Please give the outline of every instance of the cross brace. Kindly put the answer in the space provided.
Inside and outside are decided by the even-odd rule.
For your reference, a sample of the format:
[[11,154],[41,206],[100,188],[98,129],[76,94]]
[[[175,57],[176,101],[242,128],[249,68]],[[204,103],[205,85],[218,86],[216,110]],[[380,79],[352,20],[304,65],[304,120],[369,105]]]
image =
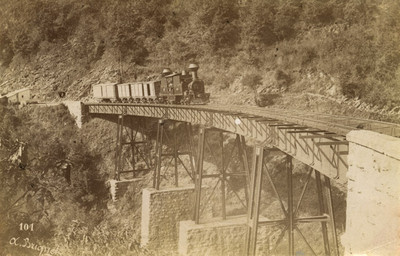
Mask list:
[[[133,117],[128,117],[124,115],[119,115],[117,121],[116,149],[115,152],[115,166],[111,176],[117,180],[121,180],[121,173],[132,173],[134,178],[138,172],[147,171],[151,169],[150,151],[150,142],[147,136],[145,135],[143,127],[140,123],[141,119],[135,121]],[[139,166],[140,162],[144,163]]]
[[[257,231],[260,224],[284,226],[272,250],[275,253],[278,246],[287,231],[288,255],[292,256],[295,255],[295,233],[297,232],[310,250],[315,256],[316,254],[304,235],[299,228],[299,224],[306,223],[317,222],[321,223],[321,228],[324,250],[325,255],[334,255],[338,256],[339,252],[333,206],[331,187],[329,178],[323,175],[323,183],[321,178],[321,174],[315,170],[316,188],[318,197],[319,213],[321,215],[316,216],[298,217],[298,211],[311,177],[313,169],[310,169],[306,183],[303,188],[296,207],[294,206],[292,168],[293,170],[292,157],[287,154],[285,163],[287,182],[287,206],[286,208],[273,182],[264,162],[265,149],[261,146],[254,146],[253,164],[251,169],[250,196],[247,217],[247,227],[245,245],[245,249],[246,255],[255,255],[257,243]],[[262,221],[258,220],[260,216],[261,194],[264,175],[267,176],[268,180],[280,203],[284,215],[284,219]],[[328,232],[328,225],[331,232],[331,239],[329,239]],[[332,248],[330,242],[333,246]]]
[[[195,178],[195,194],[194,217],[193,217],[196,224],[200,223],[201,207],[202,181],[207,178],[213,178],[217,180],[217,182],[211,193],[203,204],[203,207],[208,204],[217,186],[220,184],[221,196],[221,211],[222,219],[226,219],[227,215],[226,209],[227,201],[226,194],[227,196],[227,188],[230,186],[229,177],[238,176],[244,177],[246,181],[245,194],[245,204],[235,191],[235,194],[241,202],[244,207],[247,207],[248,191],[249,170],[245,140],[244,136],[236,134],[235,144],[229,152],[224,144],[224,132],[212,130],[203,126],[199,127],[199,134]],[[218,166],[218,173],[204,174],[203,165],[206,148],[210,156]],[[234,152],[236,148],[243,170],[240,172],[233,173],[228,171],[230,166],[231,161],[234,157]],[[207,141],[207,135],[212,132],[216,132],[219,134],[218,145],[214,151]]]
[[[174,122],[161,119],[158,123],[157,132],[157,136],[155,148],[155,167],[153,175],[153,188],[159,190],[161,182],[162,175],[161,170],[163,166],[163,159],[170,158],[170,163],[173,162],[174,170],[174,184],[177,188],[179,185],[179,181],[178,166],[181,164],[189,176],[193,179],[194,173],[193,148],[193,144],[192,127],[190,123],[182,122]],[[180,149],[182,145],[182,138],[188,138],[188,149],[182,152]],[[189,168],[185,165],[180,157],[183,155],[188,155],[190,164]],[[172,144],[172,151],[168,152],[164,152],[165,143],[167,143]],[[184,131],[178,135],[179,129],[178,123],[182,123]],[[173,126],[170,132],[165,131],[167,125]],[[165,172],[168,170],[168,166],[165,167]]]

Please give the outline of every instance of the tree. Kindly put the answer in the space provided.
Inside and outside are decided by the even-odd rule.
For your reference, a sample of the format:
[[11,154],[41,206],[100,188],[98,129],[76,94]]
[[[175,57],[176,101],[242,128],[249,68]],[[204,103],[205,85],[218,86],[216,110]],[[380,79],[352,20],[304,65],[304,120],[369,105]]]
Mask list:
[[[98,199],[104,196],[105,188],[95,181],[99,178],[95,158],[81,141],[79,134],[72,118],[65,107],[61,106],[37,108],[25,108],[16,112],[11,108],[0,106],[0,116],[2,121],[0,125],[0,201],[2,206],[0,212],[2,231],[1,236],[15,234],[18,223],[36,223],[35,226],[38,231],[32,238],[37,239],[48,239],[56,231],[67,224],[53,217],[59,213],[61,208],[65,212],[69,211],[66,205],[74,205],[71,210],[75,209],[84,212],[88,211],[96,205],[100,205],[103,201]],[[10,239],[3,237],[0,243],[7,243]],[[64,219],[69,224],[73,219]],[[79,217],[73,212],[68,215]],[[5,244],[0,247],[5,248]]]

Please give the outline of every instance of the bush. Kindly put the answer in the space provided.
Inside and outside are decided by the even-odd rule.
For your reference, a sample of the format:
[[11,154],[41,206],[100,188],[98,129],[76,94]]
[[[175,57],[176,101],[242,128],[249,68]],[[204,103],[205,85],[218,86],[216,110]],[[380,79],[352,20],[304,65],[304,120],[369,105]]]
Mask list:
[[242,85],[248,87],[252,89],[256,89],[258,85],[261,85],[262,83],[262,78],[259,74],[255,73],[248,73],[243,76],[241,81]]
[[10,63],[11,62],[14,55],[14,52],[12,48],[12,43],[11,41],[5,32],[0,32],[0,64],[3,66],[7,67]]
[[25,57],[28,57],[36,51],[38,46],[38,42],[28,34],[24,32],[19,32],[16,36],[13,41],[13,51],[20,54]]
[[352,83],[354,82],[347,83],[345,82],[341,84],[341,86],[342,94],[347,97],[350,98],[361,98],[363,94],[364,88],[363,90],[363,86],[357,83]]
[[[105,209],[102,198],[105,194],[104,186],[99,181],[99,174],[96,167],[98,161],[81,141],[81,139],[73,120],[65,106],[43,107],[30,106],[15,112],[8,108],[1,107],[0,116],[5,121],[0,123],[0,140],[2,144],[0,152],[0,202],[2,206],[0,213],[2,230],[9,236],[14,235],[16,222],[35,223],[37,232],[31,236],[32,240],[47,240],[55,233],[67,229],[73,219],[87,218],[86,223],[90,220],[96,221],[95,216],[101,219],[102,211],[96,211],[96,215],[86,217],[84,213],[88,213],[92,209]],[[0,245],[3,249],[3,242],[8,240],[2,239]],[[90,226],[96,225],[91,222]]]

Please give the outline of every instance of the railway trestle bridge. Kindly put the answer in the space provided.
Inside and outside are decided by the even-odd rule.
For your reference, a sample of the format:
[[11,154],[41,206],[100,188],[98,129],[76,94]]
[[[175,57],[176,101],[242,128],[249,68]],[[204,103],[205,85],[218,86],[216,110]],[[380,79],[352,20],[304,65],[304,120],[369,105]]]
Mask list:
[[[190,240],[196,233],[188,233],[200,226],[209,227],[201,217],[209,210],[209,199],[219,185],[220,217],[230,223],[230,217],[227,213],[227,192],[230,188],[241,201],[246,216],[241,226],[240,255],[275,254],[278,246],[284,244],[287,255],[297,255],[305,250],[312,254],[339,255],[343,254],[339,246],[332,194],[331,181],[348,186],[346,228],[342,243],[346,254],[365,252],[391,251],[399,240],[397,233],[399,226],[386,229],[386,237],[378,241],[371,236],[379,236],[386,228],[381,226],[374,211],[384,211],[390,215],[399,208],[396,204],[387,208],[381,204],[398,201],[399,188],[387,187],[385,181],[396,182],[400,180],[398,172],[400,168],[400,125],[364,119],[279,109],[265,109],[247,106],[132,104],[80,103],[84,114],[116,122],[116,148],[115,167],[111,176],[118,181],[126,173],[131,173],[133,177],[139,172],[153,171],[153,189],[142,193],[144,198],[163,189],[163,178],[169,167],[163,168],[163,162],[172,166],[173,185],[179,186],[178,165],[194,183],[189,212],[193,227],[176,229],[175,240],[179,238],[179,252],[184,255],[214,255],[205,241],[195,246]],[[282,195],[269,170],[267,155],[277,151],[284,155],[285,195]],[[267,183],[277,200],[282,214],[280,218],[267,218],[261,215],[260,206],[265,197],[262,192]],[[311,180],[315,180],[318,214],[309,215],[299,214],[302,202]],[[293,159],[307,165],[307,174],[299,195],[294,195]],[[317,223],[322,251],[316,252],[300,226],[305,223]],[[148,120],[153,120],[157,129],[155,147],[151,147],[145,125]],[[231,186],[232,179],[241,181],[243,193],[239,194]],[[214,159],[215,167],[213,172],[205,168],[205,159]],[[212,189],[204,187],[203,182],[214,178],[216,184]],[[273,239],[264,234],[277,227],[281,229]],[[146,233],[146,243],[152,239],[153,230]],[[390,174],[385,178],[378,178],[382,170]],[[232,255],[232,252],[221,250],[220,254]],[[374,205],[365,204],[371,196]],[[373,222],[367,227],[363,226],[364,221]],[[221,242],[227,244],[239,242],[235,240]],[[128,159],[124,159],[126,151],[130,151]],[[163,237],[160,230],[154,237]],[[382,183],[373,184],[374,177]],[[221,243],[219,239],[208,243]],[[364,211],[366,216],[356,216]],[[398,215],[394,221],[400,223]],[[237,163],[233,169],[231,162]],[[228,146],[227,138],[232,142]],[[298,246],[305,246],[304,250]]]

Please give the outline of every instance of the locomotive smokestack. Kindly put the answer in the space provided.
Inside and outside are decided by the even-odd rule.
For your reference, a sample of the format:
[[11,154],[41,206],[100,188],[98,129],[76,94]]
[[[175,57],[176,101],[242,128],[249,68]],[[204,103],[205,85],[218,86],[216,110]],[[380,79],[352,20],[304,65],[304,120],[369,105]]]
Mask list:
[[190,64],[189,67],[189,69],[192,73],[192,78],[193,80],[197,80],[198,79],[197,75],[197,71],[199,68],[200,67],[196,64]]
[[162,72],[162,76],[166,76],[172,73],[172,71],[168,68],[164,68]]

